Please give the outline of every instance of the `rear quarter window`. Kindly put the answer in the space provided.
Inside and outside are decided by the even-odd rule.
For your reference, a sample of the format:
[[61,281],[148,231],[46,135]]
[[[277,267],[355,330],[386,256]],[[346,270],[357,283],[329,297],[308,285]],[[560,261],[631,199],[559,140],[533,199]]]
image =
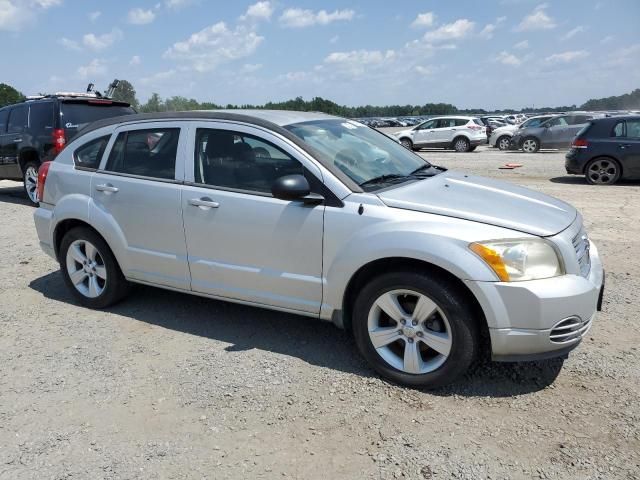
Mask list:
[[612,135],[610,136],[617,137],[621,137],[625,136],[624,129],[625,131],[625,125],[624,121],[619,121],[614,127],[612,131]]
[[76,149],[74,153],[74,162],[77,167],[92,169],[97,169],[99,165],[111,135],[107,135],[93,140]]
[[[478,125],[483,126],[483,125],[482,121],[476,118],[474,118],[473,121]],[[466,120],[465,123],[466,125]]]
[[7,109],[3,109],[5,110],[0,110],[0,135],[4,134],[6,132],[8,117],[9,110]]
[[53,129],[54,119],[54,107],[53,102],[44,102],[40,103],[35,103],[30,105],[29,123],[31,129],[37,131]]

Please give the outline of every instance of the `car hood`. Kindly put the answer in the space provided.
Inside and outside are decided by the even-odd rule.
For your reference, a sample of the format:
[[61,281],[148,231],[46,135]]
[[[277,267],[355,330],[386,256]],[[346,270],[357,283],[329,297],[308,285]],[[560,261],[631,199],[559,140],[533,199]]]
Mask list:
[[578,214],[575,208],[564,202],[533,190],[503,182],[453,171],[447,171],[433,177],[394,188],[378,193],[379,198],[388,206],[398,208],[448,216],[503,227],[538,236],[549,236],[557,234],[572,224]]

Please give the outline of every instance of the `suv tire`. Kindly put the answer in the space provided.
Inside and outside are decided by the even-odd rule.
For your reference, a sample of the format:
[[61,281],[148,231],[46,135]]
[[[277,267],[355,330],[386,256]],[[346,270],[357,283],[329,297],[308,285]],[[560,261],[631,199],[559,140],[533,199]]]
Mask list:
[[353,316],[353,331],[355,341],[361,354],[380,375],[393,382],[411,387],[436,388],[450,383],[467,371],[478,354],[480,343],[478,323],[468,300],[452,282],[440,276],[437,280],[425,273],[414,271],[398,271],[384,274],[372,280],[361,290],[354,303]]
[[37,184],[39,165],[37,162],[31,161],[27,161],[23,167],[23,184],[25,193],[30,203],[34,206],[38,206],[39,204],[37,197]]
[[399,141],[402,145],[403,146],[409,150],[414,150],[413,143],[409,138],[403,138]]
[[123,275],[111,250],[103,239],[94,231],[85,227],[77,227],[66,233],[62,240],[58,257],[65,282],[78,302],[85,307],[101,309],[117,303],[128,293],[130,285]]
[[497,141],[496,142],[496,146],[500,149],[498,150],[505,151],[510,149],[510,147],[511,137],[507,135],[502,135],[504,136],[499,137]]
[[471,146],[469,140],[465,137],[460,136],[462,137],[459,137],[455,138],[452,144],[453,148],[456,152],[467,152],[471,151]]
[[540,147],[540,143],[538,139],[534,137],[528,137],[523,140],[522,145],[522,151],[526,153],[536,153],[539,151]]

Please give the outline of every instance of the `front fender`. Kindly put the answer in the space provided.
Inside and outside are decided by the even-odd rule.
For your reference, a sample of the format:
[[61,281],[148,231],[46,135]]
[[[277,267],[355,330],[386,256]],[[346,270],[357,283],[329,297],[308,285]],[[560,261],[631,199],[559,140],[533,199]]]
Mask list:
[[[447,271],[461,280],[494,281],[498,280],[494,273],[484,262],[468,249],[469,243],[480,238],[501,238],[497,232],[482,234],[476,230],[499,230],[503,233],[504,229],[451,218],[424,214],[418,214],[435,222],[393,221],[382,221],[358,230],[341,245],[332,244],[332,237],[337,237],[339,243],[341,234],[334,235],[329,231],[325,236],[324,278],[325,282],[322,317],[330,317],[333,311],[342,309],[344,294],[349,282],[359,269],[371,262],[387,258],[406,258],[429,263]],[[454,230],[460,235],[451,236]],[[330,231],[331,224],[326,225]]]

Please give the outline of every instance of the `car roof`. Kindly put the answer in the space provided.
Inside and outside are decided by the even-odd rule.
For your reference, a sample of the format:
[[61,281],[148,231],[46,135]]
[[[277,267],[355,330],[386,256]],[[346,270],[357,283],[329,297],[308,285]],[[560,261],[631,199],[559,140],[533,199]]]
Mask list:
[[123,125],[138,124],[159,121],[186,120],[218,120],[245,123],[261,127],[281,135],[318,160],[323,165],[354,192],[363,193],[362,188],[331,162],[325,161],[300,138],[283,127],[297,123],[321,120],[344,120],[344,118],[316,112],[303,112],[291,111],[239,109],[235,110],[218,110],[150,113],[125,115],[99,120],[91,123],[79,131],[69,142],[75,141],[86,134],[105,127]]

